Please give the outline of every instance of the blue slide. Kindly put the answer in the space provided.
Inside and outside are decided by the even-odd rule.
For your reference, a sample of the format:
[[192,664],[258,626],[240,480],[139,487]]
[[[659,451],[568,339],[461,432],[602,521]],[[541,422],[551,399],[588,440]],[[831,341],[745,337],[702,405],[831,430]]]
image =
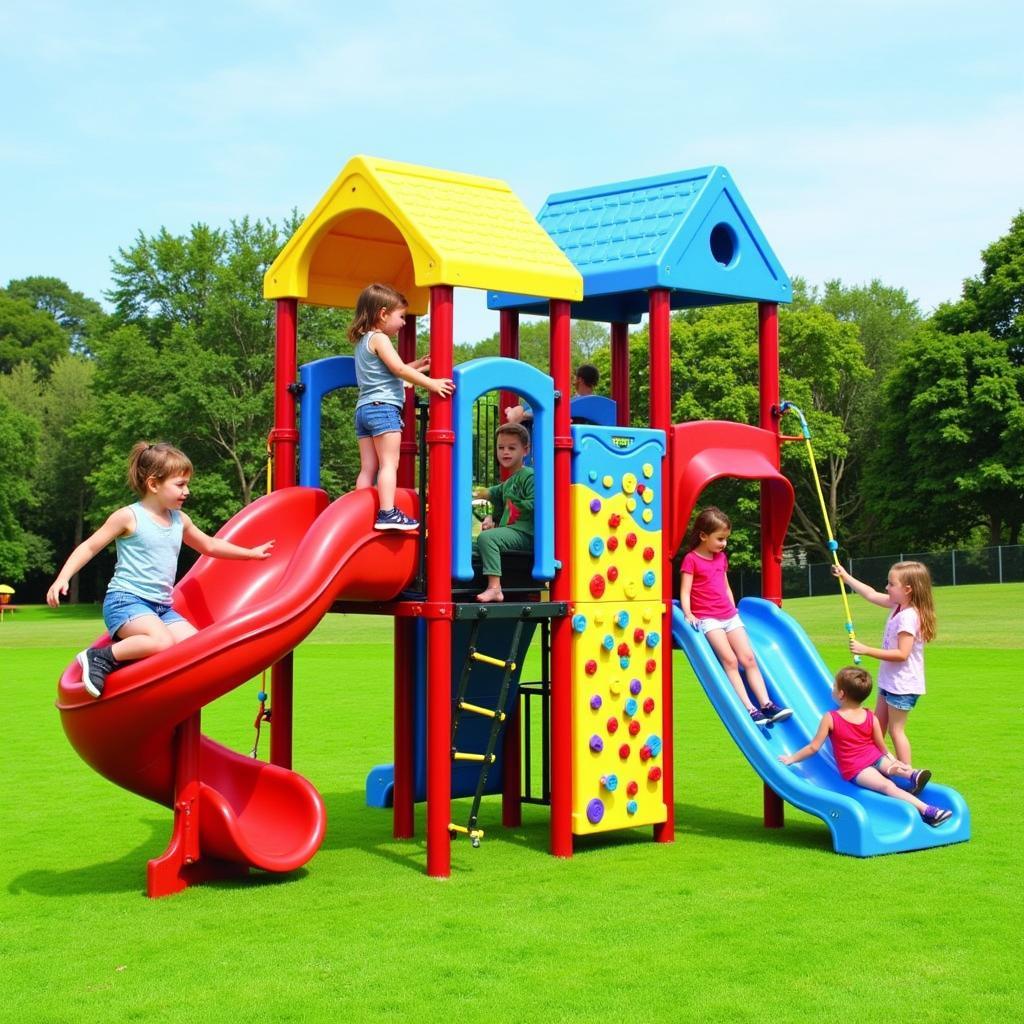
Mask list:
[[785,801],[823,820],[830,828],[835,852],[862,857],[921,849],[965,841],[970,838],[970,815],[966,803],[956,790],[930,783],[919,797],[926,802],[952,810],[953,818],[935,828],[925,824],[911,804],[868,791],[840,778],[828,740],[817,754],[794,766],[780,765],[777,756],[798,750],[813,737],[823,714],[838,707],[831,696],[832,675],[798,623],[772,603],[758,598],[743,598],[738,607],[772,700],[793,709],[793,717],[768,728],[754,726],[735,694],[709,643],[687,623],[678,605],[673,610],[673,640],[687,656],[702,687],[735,743],[764,782]]

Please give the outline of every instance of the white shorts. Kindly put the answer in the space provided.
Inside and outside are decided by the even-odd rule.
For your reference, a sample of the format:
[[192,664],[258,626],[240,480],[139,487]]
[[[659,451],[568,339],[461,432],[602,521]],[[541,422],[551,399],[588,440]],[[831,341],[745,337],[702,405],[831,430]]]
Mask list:
[[737,629],[743,628],[743,624],[738,613],[725,620],[708,617],[698,620],[698,626],[701,632],[705,635],[711,631],[716,630],[722,630],[727,633]]

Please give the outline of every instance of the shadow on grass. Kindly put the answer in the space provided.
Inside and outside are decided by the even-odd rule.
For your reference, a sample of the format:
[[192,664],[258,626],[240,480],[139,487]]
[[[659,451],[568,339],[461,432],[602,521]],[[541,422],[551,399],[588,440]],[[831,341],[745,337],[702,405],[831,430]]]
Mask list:
[[[44,896],[95,895],[135,892],[144,897],[147,883],[146,872],[147,862],[163,852],[170,838],[171,818],[141,818],[151,831],[150,838],[114,861],[107,861],[63,871],[43,868],[27,871],[11,880],[7,890],[9,894],[15,896],[27,893]],[[202,886],[233,889],[285,884],[302,879],[309,873],[305,867],[289,873],[279,874],[255,871],[246,877],[206,882]]]

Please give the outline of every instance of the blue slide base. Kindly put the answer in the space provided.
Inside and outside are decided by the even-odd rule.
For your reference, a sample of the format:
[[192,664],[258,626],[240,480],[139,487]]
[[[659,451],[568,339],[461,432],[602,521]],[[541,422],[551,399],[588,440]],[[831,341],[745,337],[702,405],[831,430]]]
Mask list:
[[838,707],[831,694],[833,677],[800,625],[771,602],[749,597],[739,603],[739,611],[772,700],[793,709],[793,717],[768,728],[755,726],[742,706],[707,640],[687,623],[678,605],[673,610],[673,640],[685,653],[701,685],[735,743],[764,782],[782,798],[803,811],[821,818],[829,826],[835,852],[861,857],[923,849],[965,841],[970,838],[970,812],[962,797],[949,787],[930,783],[920,795],[922,801],[952,810],[952,818],[938,827],[927,826],[911,804],[864,789],[840,778],[829,742],[809,759],[788,768],[777,761],[778,755],[796,752],[814,736],[823,714]]

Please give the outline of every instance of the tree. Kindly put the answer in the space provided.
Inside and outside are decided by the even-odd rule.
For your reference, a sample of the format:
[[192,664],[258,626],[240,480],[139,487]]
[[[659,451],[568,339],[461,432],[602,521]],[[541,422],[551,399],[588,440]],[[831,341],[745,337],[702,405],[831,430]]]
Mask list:
[[49,315],[65,333],[68,338],[70,351],[81,354],[88,354],[88,338],[106,316],[98,302],[72,289],[63,281],[55,277],[34,276],[11,281],[6,290],[11,297],[29,302],[34,308]]
[[0,577],[6,582],[20,582],[38,559],[44,542],[23,525],[26,514],[36,501],[32,491],[31,480],[39,428],[31,417],[20,411],[0,393],[0,479],[4,480],[0,492]]
[[[90,516],[96,522],[124,499],[123,464],[131,444],[141,437],[170,440],[181,445],[196,465],[196,483],[192,504],[197,520],[206,530],[214,528],[263,490],[267,463],[266,440],[273,421],[274,349],[274,306],[261,297],[264,272],[299,221],[295,215],[281,227],[245,218],[220,231],[198,223],[186,235],[175,236],[163,229],[151,238],[143,233],[113,261],[113,319],[95,339],[97,407],[92,419],[92,435],[101,458],[90,479],[98,495]],[[343,466],[324,474],[327,485],[351,486],[359,467],[351,424],[351,396],[325,404],[323,451],[326,466]],[[345,333],[349,312],[303,306],[299,318],[299,361],[351,351]]]
[[9,373],[18,363],[29,362],[40,375],[46,375],[53,361],[69,349],[68,338],[48,313],[37,309],[28,300],[16,297],[5,290],[0,290],[0,373]]
[[942,305],[935,311],[934,320],[939,329],[951,334],[979,331],[985,331],[992,337],[1004,342],[1012,360],[1017,366],[1024,365],[1024,209],[1012,219],[1009,232],[987,247],[981,254],[983,267],[980,275],[964,281],[961,301]]
[[980,524],[987,528],[990,544],[1017,541],[1024,512],[1024,368],[1012,361],[1004,341],[979,332],[950,335],[931,324],[924,326],[901,351],[898,364],[886,383],[887,410],[883,420],[879,446],[872,458],[869,485],[888,531],[905,547],[954,543],[968,536]]

